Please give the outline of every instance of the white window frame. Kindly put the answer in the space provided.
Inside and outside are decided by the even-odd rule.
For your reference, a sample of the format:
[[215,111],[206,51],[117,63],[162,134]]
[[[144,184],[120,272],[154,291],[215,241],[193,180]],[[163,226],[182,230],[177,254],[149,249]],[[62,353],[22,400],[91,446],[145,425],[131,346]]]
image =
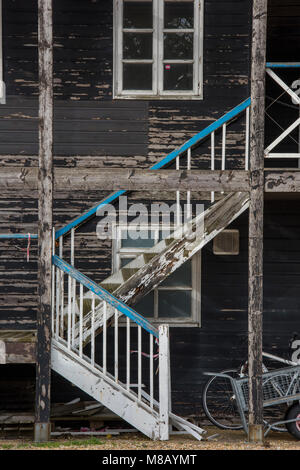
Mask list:
[[[123,29],[123,4],[125,0],[114,0],[114,53],[113,76],[113,95],[114,99],[196,99],[203,99],[203,10],[204,0],[194,0],[194,28],[189,30],[179,29],[164,29],[164,3],[177,0],[153,0],[153,27],[146,32],[153,32],[153,60],[129,60],[125,62],[138,63],[153,63],[153,71],[152,90],[123,90],[123,32],[128,31]],[[194,56],[192,60],[163,60],[163,38],[164,32],[194,32]],[[163,91],[163,82],[164,64],[181,63],[191,63],[194,62],[193,73],[193,90],[187,91],[167,90]],[[132,30],[138,32],[146,31],[147,30]],[[182,1],[192,1],[190,0],[179,0]],[[139,0],[129,0],[132,1],[141,1]]]
[[[200,251],[192,257],[191,267],[192,271],[191,275],[192,279],[192,284],[191,288],[184,286],[178,286],[174,287],[170,286],[159,286],[154,289],[154,316],[149,318],[150,323],[157,324],[166,323],[173,327],[201,327],[201,251]],[[176,291],[183,290],[192,290],[192,310],[191,315],[183,318],[171,317],[166,318],[159,316],[158,318],[158,292],[164,290],[172,290]],[[122,248],[121,243],[121,231],[126,230],[127,226],[122,224],[114,225],[113,230],[114,236],[112,242],[112,273],[114,273],[121,269],[121,258],[133,258],[141,254],[151,250],[151,248],[136,248],[126,247]],[[163,225],[153,229],[155,234],[154,237],[154,244],[159,243],[159,231],[163,229]],[[140,230],[147,230],[147,227],[141,226]]]

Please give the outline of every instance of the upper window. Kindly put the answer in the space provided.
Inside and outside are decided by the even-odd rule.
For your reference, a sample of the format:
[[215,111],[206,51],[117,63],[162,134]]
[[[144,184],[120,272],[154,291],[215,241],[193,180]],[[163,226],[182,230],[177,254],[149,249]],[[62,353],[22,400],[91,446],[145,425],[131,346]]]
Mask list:
[[116,98],[155,97],[172,98],[176,97],[189,98],[202,98],[202,11],[201,7],[203,0],[115,0],[115,43],[114,94]]

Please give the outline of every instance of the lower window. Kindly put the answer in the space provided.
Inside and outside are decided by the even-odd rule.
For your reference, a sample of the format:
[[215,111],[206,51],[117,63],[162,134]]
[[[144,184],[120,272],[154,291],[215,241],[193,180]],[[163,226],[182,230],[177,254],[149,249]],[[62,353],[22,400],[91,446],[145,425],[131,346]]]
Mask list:
[[[155,323],[161,323],[165,322],[173,326],[200,326],[200,309],[201,263],[201,253],[198,253],[185,263],[169,276],[156,288],[147,295],[133,307],[137,312],[148,318]],[[123,238],[126,227],[117,226],[117,237],[114,241],[113,252],[113,272],[117,271],[132,261],[139,255],[143,253],[151,252],[151,248],[163,238],[163,230],[160,228],[152,232],[151,236],[140,238],[136,240]]]

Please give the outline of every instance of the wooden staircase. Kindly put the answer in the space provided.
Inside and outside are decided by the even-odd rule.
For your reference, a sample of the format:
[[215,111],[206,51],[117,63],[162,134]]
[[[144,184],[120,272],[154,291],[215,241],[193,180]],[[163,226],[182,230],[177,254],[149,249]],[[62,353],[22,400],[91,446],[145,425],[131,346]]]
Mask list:
[[[51,358],[53,370],[61,375],[96,400],[121,417],[137,429],[152,439],[168,440],[170,423],[180,430],[185,430],[201,441],[204,430],[171,413],[170,398],[170,377],[169,334],[167,325],[161,325],[158,330],[143,317],[60,258],[54,254],[53,259],[56,277],[60,281],[62,273],[75,281],[80,292],[79,331],[79,341],[75,342],[74,329],[74,322],[70,311],[65,323],[60,321],[65,317],[59,313],[64,311],[64,300],[58,291],[55,300],[55,307],[52,322],[52,345]],[[83,337],[83,303],[84,289],[88,290],[92,297],[92,312],[89,330],[90,347],[88,353],[84,350]],[[103,306],[103,321],[101,333],[101,351],[96,350],[95,306],[97,298]],[[122,334],[118,320],[121,314],[126,317],[126,343],[125,354],[120,349],[119,335]],[[137,364],[133,363],[131,346],[137,339]],[[108,322],[105,313],[110,309],[114,310],[113,321]],[[158,358],[158,377],[155,371],[155,362]],[[111,358],[109,346],[113,342],[113,353]],[[132,375],[137,379],[137,383],[131,383]],[[69,289],[73,290],[73,282],[68,282]],[[158,352],[154,353],[155,346],[159,348]],[[147,381],[147,389],[142,380]]]

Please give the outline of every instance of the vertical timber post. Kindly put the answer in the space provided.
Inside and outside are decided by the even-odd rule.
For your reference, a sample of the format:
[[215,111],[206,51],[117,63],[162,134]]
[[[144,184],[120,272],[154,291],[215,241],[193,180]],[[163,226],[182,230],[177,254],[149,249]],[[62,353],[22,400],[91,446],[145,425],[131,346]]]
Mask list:
[[39,39],[38,43],[39,57],[39,171],[38,175],[39,205],[38,214],[39,256],[38,273],[39,299],[37,317],[37,348],[36,371],[36,407],[34,435],[35,442],[49,441],[51,428],[50,421],[50,390],[51,368],[51,305],[52,251],[52,211],[53,189],[53,63],[52,0],[38,0],[38,21]]
[[262,338],[263,316],[263,222],[264,200],[264,136],[265,104],[265,80],[266,46],[267,4],[267,0],[253,0],[252,50],[251,93],[251,117],[250,140],[250,177],[251,178],[249,216],[249,294],[248,317],[248,351],[249,373],[249,442],[263,442],[263,413],[262,390]]
[[169,440],[169,423],[170,401],[170,368],[169,345],[169,326],[164,324],[159,326],[159,399],[160,421],[160,428],[159,432],[160,436],[160,440]]

